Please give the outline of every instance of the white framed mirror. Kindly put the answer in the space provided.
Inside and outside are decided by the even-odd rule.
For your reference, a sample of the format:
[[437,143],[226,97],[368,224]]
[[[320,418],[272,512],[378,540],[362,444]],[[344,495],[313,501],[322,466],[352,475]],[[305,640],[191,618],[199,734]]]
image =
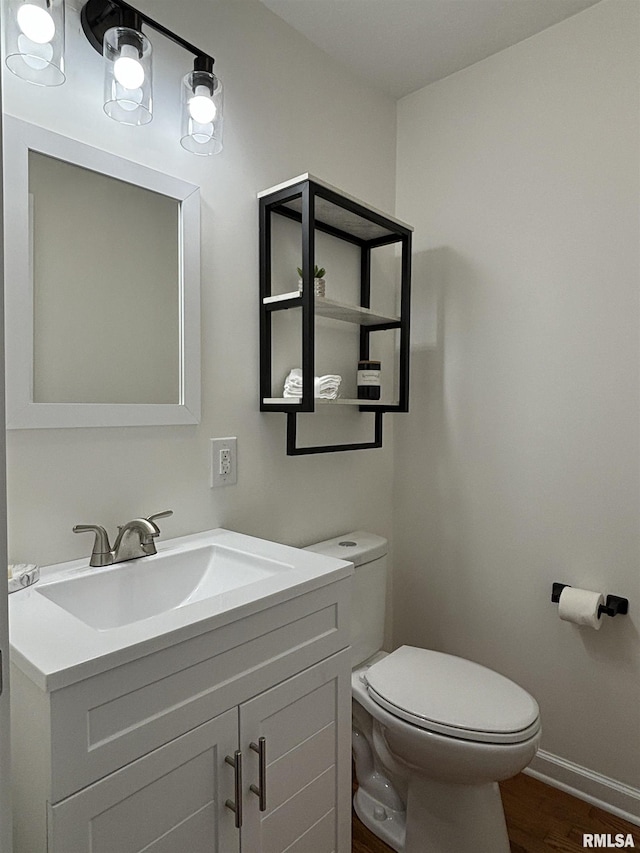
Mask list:
[[6,115],[4,122],[5,328],[6,367],[6,416],[8,429],[193,424],[200,421],[200,194],[197,186]]

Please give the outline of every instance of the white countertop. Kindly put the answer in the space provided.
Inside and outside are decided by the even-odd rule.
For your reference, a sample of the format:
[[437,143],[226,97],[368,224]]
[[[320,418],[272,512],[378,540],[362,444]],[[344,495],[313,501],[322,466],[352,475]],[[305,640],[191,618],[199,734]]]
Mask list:
[[[88,558],[42,568],[40,582],[9,596],[9,621],[12,662],[43,690],[52,691],[211,630],[351,575],[354,567],[349,562],[222,529],[217,529],[157,543],[158,555],[172,550],[211,544],[224,546],[286,564],[286,570],[254,582],[120,627],[104,629],[94,629],[37,591],[49,583],[65,578],[102,570],[88,568]],[[153,555],[130,563],[154,561]]]

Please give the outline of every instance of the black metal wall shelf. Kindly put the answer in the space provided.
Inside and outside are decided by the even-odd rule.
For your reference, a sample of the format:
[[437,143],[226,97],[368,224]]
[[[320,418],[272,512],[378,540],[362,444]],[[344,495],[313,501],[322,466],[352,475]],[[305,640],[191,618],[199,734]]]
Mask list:
[[[285,183],[259,193],[260,241],[260,410],[287,413],[287,455],[299,455],[382,447],[382,417],[385,412],[407,412],[409,400],[409,326],[410,318],[411,226],[388,216],[308,174],[304,174]],[[315,320],[317,316],[357,325],[360,330],[359,359],[369,359],[370,335],[382,330],[395,329],[399,331],[398,362],[398,399],[391,401],[369,401],[358,399],[323,400],[314,398]],[[360,304],[356,305],[313,295],[313,272],[315,265],[315,231],[323,232],[360,248]],[[297,446],[297,414],[315,411],[316,405],[357,406],[360,411],[374,413],[374,439],[370,442],[335,445]],[[301,308],[302,362],[302,397],[272,397],[272,317],[274,312]],[[302,225],[302,290],[272,295],[271,267],[272,253],[272,218],[274,214],[294,220]],[[387,316],[371,310],[371,255],[374,248],[400,243],[400,316]]]

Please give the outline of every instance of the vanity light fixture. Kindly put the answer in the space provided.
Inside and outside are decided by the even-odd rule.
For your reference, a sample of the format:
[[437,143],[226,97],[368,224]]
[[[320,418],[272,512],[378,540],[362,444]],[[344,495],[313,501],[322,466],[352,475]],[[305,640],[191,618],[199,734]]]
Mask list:
[[136,126],[146,124],[152,120],[152,66],[151,59],[152,49],[150,41],[142,34],[140,16],[133,10],[123,9],[120,18],[120,24],[105,31],[103,40],[104,72],[104,110],[107,115],[120,123]]
[[7,14],[5,20],[5,45],[6,65],[16,76],[35,84],[45,86],[60,86],[65,80],[64,66],[65,16],[64,0],[7,0]]
[[182,93],[182,132],[180,141],[182,146],[191,153],[204,156],[219,153],[222,149],[222,116],[223,96],[222,83],[212,72],[213,60],[204,56],[197,56],[194,62],[194,70],[183,78]]
[[108,116],[121,123],[132,125],[143,125],[152,120],[152,85],[151,44],[142,31],[143,24],[153,29],[195,56],[193,70],[183,80],[183,107],[181,145],[191,153],[207,155],[222,151],[222,83],[212,72],[214,59],[149,17],[122,0],[87,0],[81,11],[82,28],[91,45],[105,57],[104,108]]

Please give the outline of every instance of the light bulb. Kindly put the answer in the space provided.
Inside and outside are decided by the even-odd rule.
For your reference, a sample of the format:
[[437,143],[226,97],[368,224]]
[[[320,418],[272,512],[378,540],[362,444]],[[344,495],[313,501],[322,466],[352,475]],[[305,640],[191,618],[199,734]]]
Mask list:
[[52,17],[47,10],[33,4],[24,4],[19,9],[17,13],[17,22],[20,29],[25,36],[31,41],[38,44],[45,44],[50,42],[54,38],[55,32],[55,23]]
[[126,89],[136,90],[140,88],[144,81],[145,75],[143,66],[139,61],[139,55],[137,50],[133,45],[122,45],[119,58],[115,62],[113,68],[113,73],[118,83]]
[[207,124],[214,121],[217,111],[216,106],[210,96],[209,89],[205,86],[201,85],[196,87],[194,96],[190,98],[188,103],[189,113],[192,119],[199,124]]

